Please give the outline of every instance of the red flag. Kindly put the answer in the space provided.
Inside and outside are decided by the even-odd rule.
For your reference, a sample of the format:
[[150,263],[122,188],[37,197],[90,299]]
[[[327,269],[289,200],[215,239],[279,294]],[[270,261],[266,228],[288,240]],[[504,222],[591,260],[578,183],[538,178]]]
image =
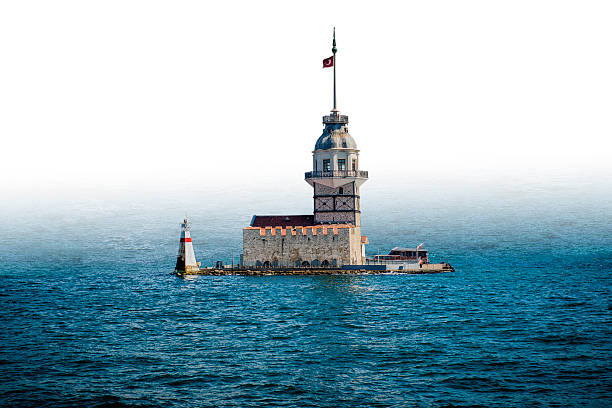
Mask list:
[[323,60],[323,68],[332,67],[334,64],[334,56],[327,58]]

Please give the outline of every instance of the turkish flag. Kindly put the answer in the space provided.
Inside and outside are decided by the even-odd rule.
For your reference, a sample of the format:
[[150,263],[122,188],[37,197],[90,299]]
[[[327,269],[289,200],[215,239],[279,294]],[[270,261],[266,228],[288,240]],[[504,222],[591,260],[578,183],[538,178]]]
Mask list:
[[323,68],[332,67],[334,64],[334,56],[327,58],[323,60]]

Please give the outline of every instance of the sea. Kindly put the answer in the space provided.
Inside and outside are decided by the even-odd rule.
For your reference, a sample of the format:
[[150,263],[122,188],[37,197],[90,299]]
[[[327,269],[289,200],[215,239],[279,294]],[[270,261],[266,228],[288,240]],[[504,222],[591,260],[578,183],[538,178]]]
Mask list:
[[612,407],[612,183],[560,179],[514,183],[505,180],[485,185],[417,187],[410,183],[392,188],[362,187],[362,232],[369,237],[368,256],[387,252],[394,246],[413,246],[423,243],[434,262],[451,262],[456,272],[428,275],[282,276],[173,276],[182,217],[189,216],[196,255],[203,265],[240,260],[241,230],[254,214],[290,214],[311,212],[312,192],[305,186],[302,193],[282,190],[244,191],[238,187],[183,194],[124,190],[111,194],[85,189],[78,194],[1,200],[0,212],[0,407]]

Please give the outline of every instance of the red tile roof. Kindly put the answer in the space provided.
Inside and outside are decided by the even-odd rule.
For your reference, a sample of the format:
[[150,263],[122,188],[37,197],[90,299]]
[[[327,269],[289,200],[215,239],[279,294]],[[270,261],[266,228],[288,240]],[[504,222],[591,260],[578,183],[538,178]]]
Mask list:
[[280,215],[262,216],[254,215],[251,222],[250,227],[276,227],[299,226],[314,226],[314,215]]

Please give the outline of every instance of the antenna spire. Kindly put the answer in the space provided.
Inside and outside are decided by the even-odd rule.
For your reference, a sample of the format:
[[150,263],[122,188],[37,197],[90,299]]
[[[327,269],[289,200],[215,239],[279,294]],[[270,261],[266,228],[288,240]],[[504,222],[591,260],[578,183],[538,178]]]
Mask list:
[[336,51],[337,53],[335,34],[335,26],[333,29],[333,41],[332,45],[333,59],[333,111],[337,112],[336,93],[336,67],[337,63],[336,58]]
[[335,26],[333,29],[333,45],[332,52],[335,54],[337,52],[335,36]]

